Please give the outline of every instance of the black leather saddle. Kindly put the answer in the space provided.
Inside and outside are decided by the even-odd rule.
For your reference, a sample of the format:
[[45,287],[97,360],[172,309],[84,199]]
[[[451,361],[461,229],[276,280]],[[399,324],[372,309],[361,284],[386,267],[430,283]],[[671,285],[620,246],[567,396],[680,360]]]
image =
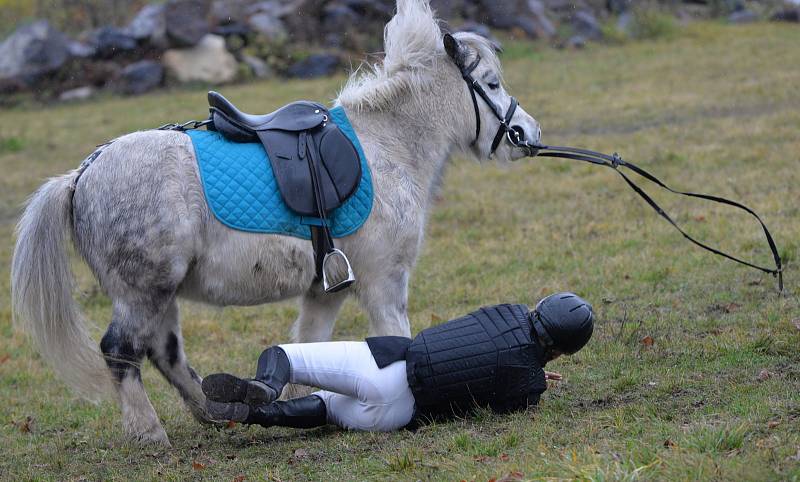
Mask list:
[[361,162],[355,146],[330,119],[329,111],[321,104],[305,101],[294,102],[267,115],[253,115],[242,112],[220,94],[212,91],[208,95],[211,116],[209,128],[236,142],[261,142],[267,152],[283,200],[290,209],[300,215],[319,219],[319,225],[311,225],[317,272],[317,277],[322,279],[326,292],[338,291],[347,287],[355,280],[349,261],[344,253],[334,247],[327,218],[331,211],[339,207],[354,194],[361,180]]

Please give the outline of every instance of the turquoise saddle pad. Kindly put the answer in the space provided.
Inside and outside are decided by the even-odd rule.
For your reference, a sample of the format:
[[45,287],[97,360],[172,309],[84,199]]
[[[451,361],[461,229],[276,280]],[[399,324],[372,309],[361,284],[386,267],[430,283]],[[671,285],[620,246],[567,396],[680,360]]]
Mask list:
[[[185,132],[192,138],[207,203],[216,218],[226,226],[241,231],[287,235],[310,240],[311,234],[310,226],[319,226],[323,222],[319,218],[300,216],[289,209],[281,197],[266,151],[260,143],[238,143],[227,140],[217,132],[192,130]],[[357,231],[369,217],[373,202],[373,188],[371,175],[364,152],[343,108],[337,107],[330,110],[331,119],[354,144],[361,160],[362,177],[356,191],[347,201],[327,217],[334,238],[345,237]]]

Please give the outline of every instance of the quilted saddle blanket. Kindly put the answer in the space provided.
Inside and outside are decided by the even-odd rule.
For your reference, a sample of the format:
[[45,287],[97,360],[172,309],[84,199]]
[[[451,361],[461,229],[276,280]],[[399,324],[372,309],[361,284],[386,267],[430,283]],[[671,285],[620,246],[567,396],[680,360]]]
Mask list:
[[[211,131],[192,130],[186,132],[192,139],[207,203],[214,216],[223,224],[234,229],[248,232],[287,235],[305,239],[311,239],[310,226],[321,225],[321,219],[299,215],[290,210],[283,201],[266,152],[261,143],[237,143],[228,140],[218,133]],[[362,176],[356,192],[343,204],[328,216],[332,237],[339,238],[353,234],[362,226],[369,216],[373,206],[373,187],[371,175],[363,149],[343,108],[337,107],[330,110],[331,119],[353,143],[360,157]]]

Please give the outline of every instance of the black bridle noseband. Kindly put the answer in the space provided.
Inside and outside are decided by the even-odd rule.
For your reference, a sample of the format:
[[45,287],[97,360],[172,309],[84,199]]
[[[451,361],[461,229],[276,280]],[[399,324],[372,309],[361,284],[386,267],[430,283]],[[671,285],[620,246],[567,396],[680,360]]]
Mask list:
[[[751,209],[740,203],[717,196],[679,191],[668,186],[653,175],[632,163],[624,161],[617,153],[611,156],[594,151],[584,149],[533,144],[524,139],[524,132],[521,128],[509,125],[520,103],[512,95],[509,107],[504,115],[472,74],[481,62],[481,58],[478,54],[476,60],[466,67],[456,60],[458,66],[471,94],[476,118],[476,134],[473,146],[478,142],[481,131],[481,118],[477,95],[482,98],[500,123],[498,131],[491,146],[490,157],[495,153],[504,137],[515,147],[521,148],[529,158],[537,156],[570,159],[613,168],[636,193],[644,199],[656,212],[676,229],[688,240],[699,247],[736,262],[772,275],[778,279],[779,292],[783,292],[783,268],[781,258],[773,238],[763,220]],[[642,188],[635,184],[628,175],[621,171],[619,167],[625,167],[662,188],[672,193],[721,203],[741,209],[756,218],[763,230],[775,263],[775,268],[768,268],[745,261],[700,242],[691,236],[676,223]]]

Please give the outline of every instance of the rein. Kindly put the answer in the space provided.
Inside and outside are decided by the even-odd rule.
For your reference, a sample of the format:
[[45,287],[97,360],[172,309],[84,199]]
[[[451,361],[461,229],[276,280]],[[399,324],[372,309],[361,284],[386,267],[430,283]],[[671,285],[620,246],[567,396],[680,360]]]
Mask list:
[[[653,175],[632,163],[624,161],[617,153],[610,155],[580,148],[539,145],[532,144],[522,138],[521,132],[510,125],[512,119],[519,105],[517,99],[512,96],[510,105],[504,115],[472,74],[482,60],[479,54],[475,61],[467,67],[463,67],[457,60],[456,62],[469,89],[475,110],[476,124],[476,135],[473,146],[478,142],[481,131],[481,118],[477,96],[481,97],[501,124],[491,146],[490,157],[494,154],[504,137],[515,147],[523,149],[528,157],[549,157],[575,160],[608,167],[616,171],[635,192],[641,197],[662,217],[683,235],[689,241],[702,248],[725,258],[772,275],[778,279],[778,291],[783,293],[783,268],[782,261],[772,235],[763,221],[753,210],[742,204],[722,197],[676,190],[668,186]],[[763,230],[771,251],[775,265],[774,269],[757,265],[733,256],[699,241],[692,237],[683,229],[640,187],[629,178],[619,167],[625,167],[671,193],[712,201],[741,209],[756,218]]]

